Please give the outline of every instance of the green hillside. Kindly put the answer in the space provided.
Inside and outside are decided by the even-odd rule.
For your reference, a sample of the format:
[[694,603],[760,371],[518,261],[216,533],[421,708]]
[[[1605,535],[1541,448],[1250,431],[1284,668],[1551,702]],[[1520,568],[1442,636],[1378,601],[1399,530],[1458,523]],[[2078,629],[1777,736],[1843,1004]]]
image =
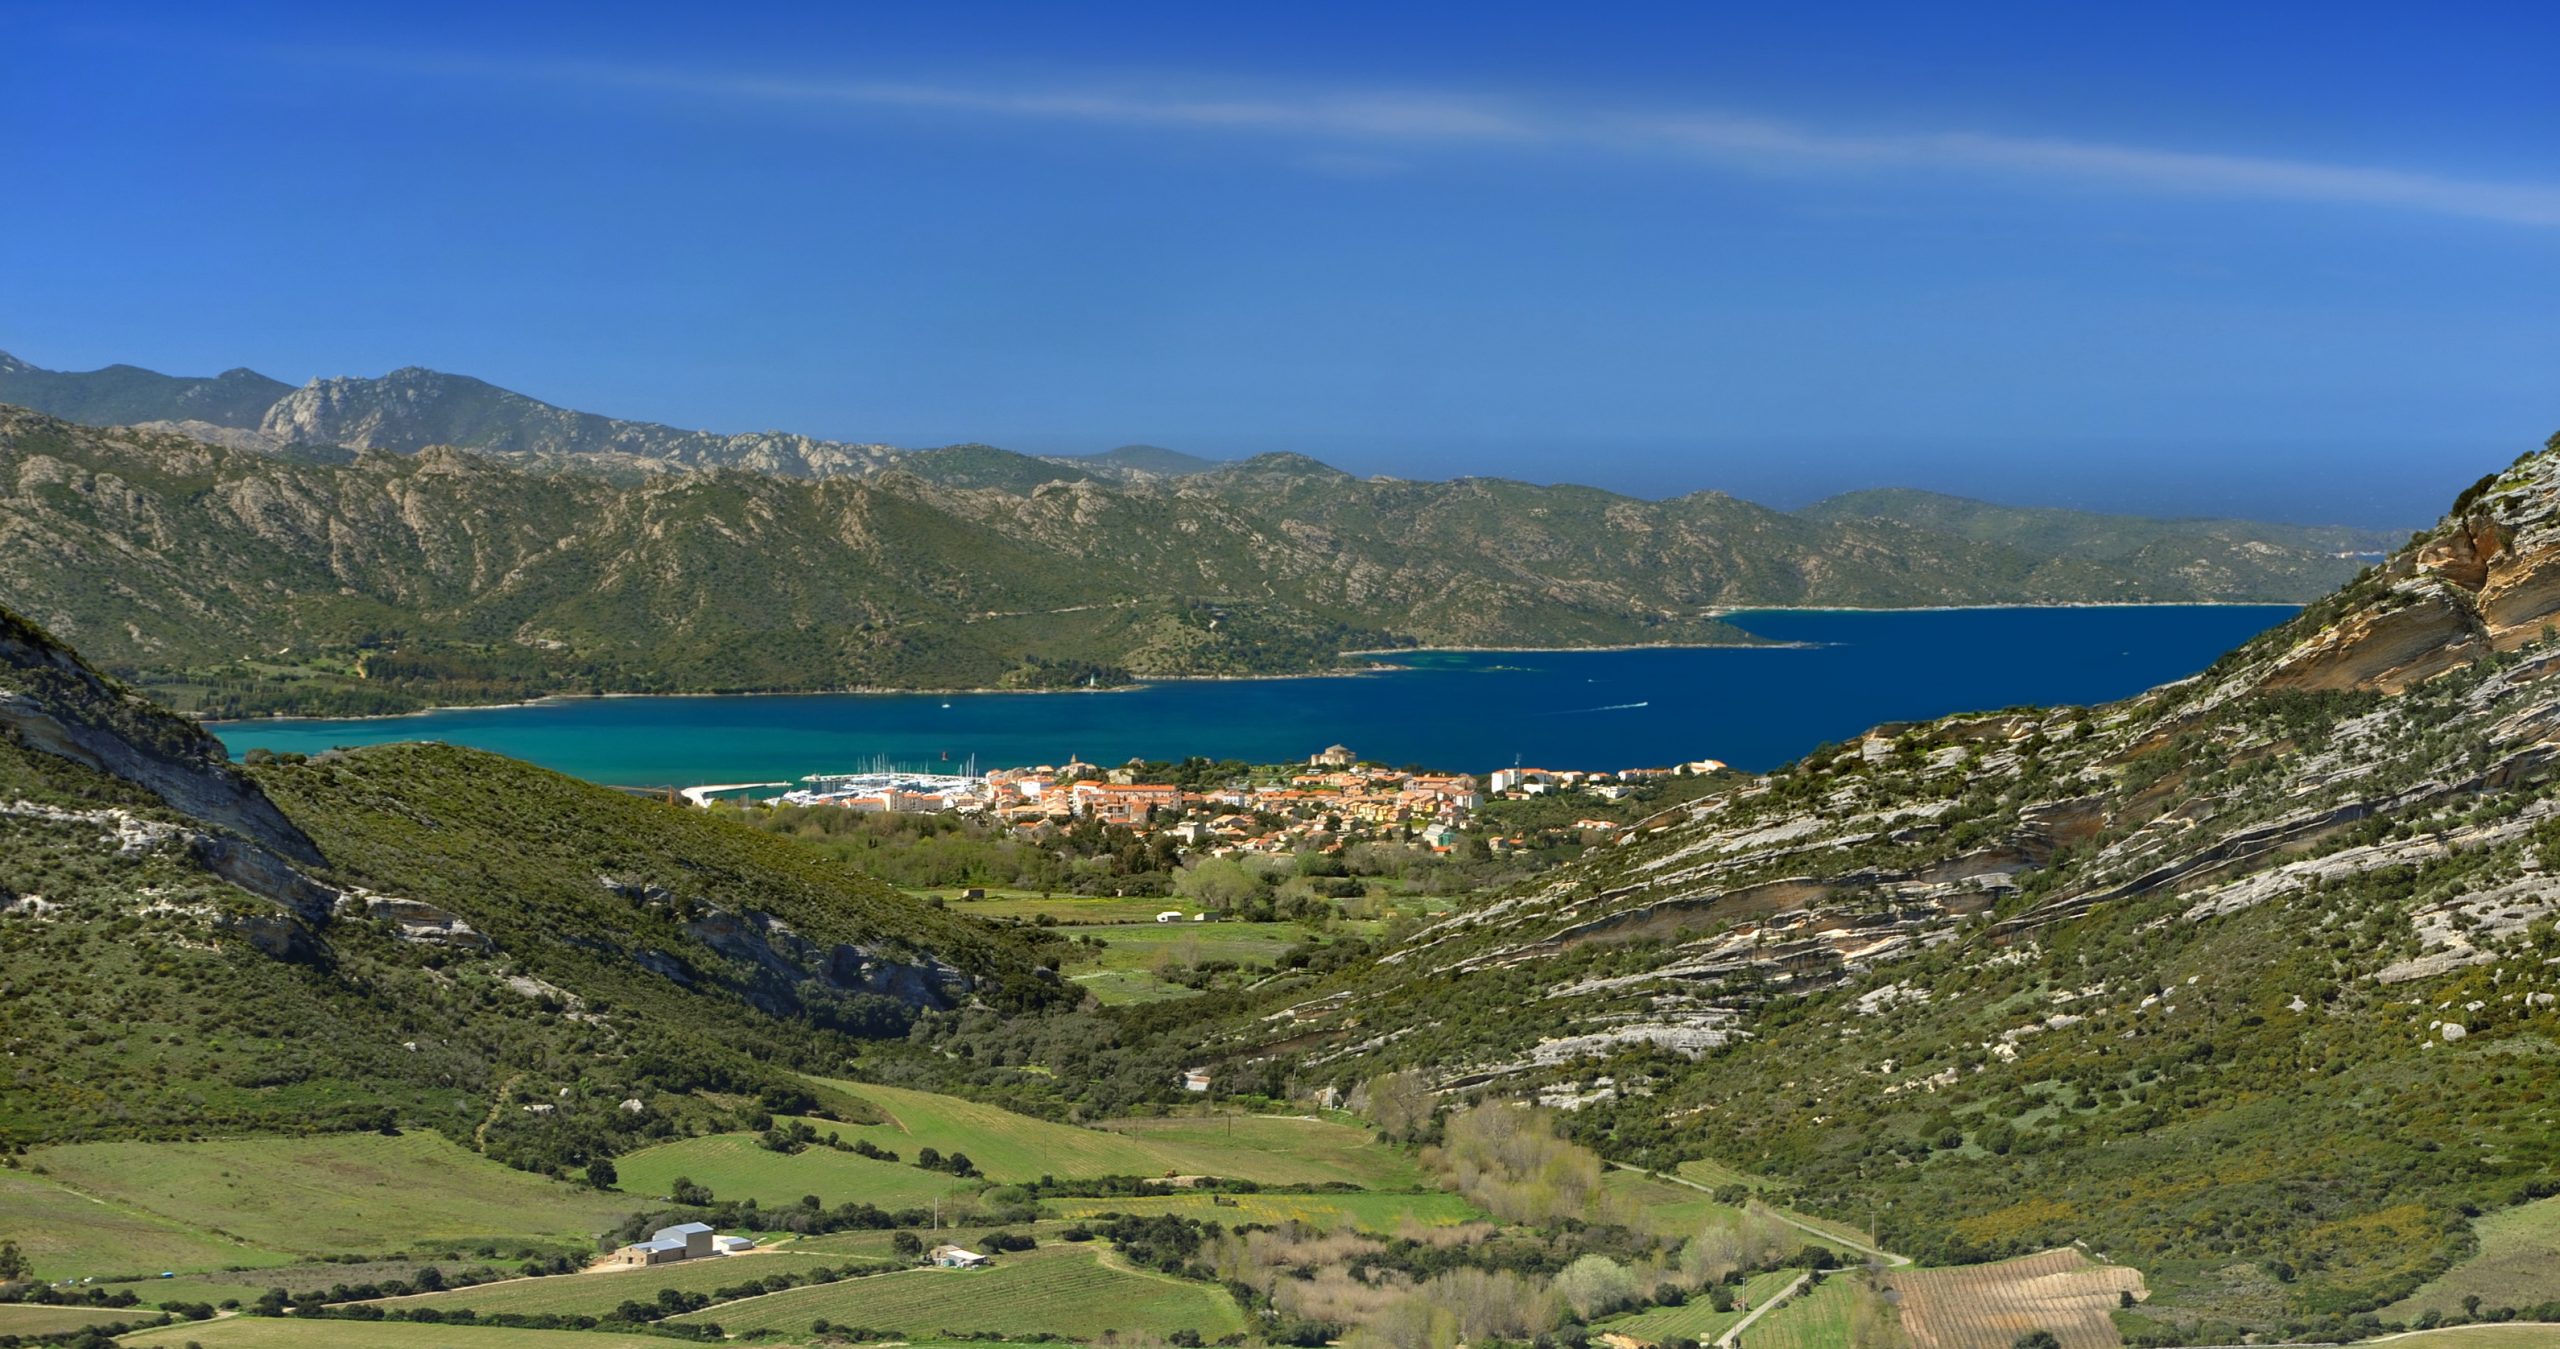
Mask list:
[[1742,606],[2308,598],[2352,573],[2353,564],[2306,540],[2272,542],[2243,531],[2180,537],[2130,556],[2088,557],[2050,542],[1974,539],[1884,517],[1841,522],[1787,515],[1710,493],[1653,503],[1590,489],[1472,479],[1433,484],[1352,478],[1301,456],[1269,455],[1187,476],[1117,483],[988,447],[955,447],[816,482],[764,470],[611,476],[453,452],[285,456],[0,410],[0,597],[173,705],[201,713],[375,713],[554,693],[1085,686],[1152,676],[1304,672],[1364,663],[1342,652],[1418,645],[1567,646],[1750,641],[1715,615]]
[[430,1128],[521,1166],[560,1171],[704,1124],[735,1123],[758,1114],[758,1096],[854,1121],[872,1117],[854,1099],[808,1089],[794,1071],[839,1071],[864,1039],[901,1035],[918,1011],[967,1005],[1020,1011],[1078,998],[1011,936],[918,902],[786,841],[708,815],[595,787],[492,755],[414,744],[236,770],[202,730],[130,698],[29,625],[0,612],[0,984],[0,1039],[20,1066],[0,1105],[0,1138],[14,1144],[382,1127]]

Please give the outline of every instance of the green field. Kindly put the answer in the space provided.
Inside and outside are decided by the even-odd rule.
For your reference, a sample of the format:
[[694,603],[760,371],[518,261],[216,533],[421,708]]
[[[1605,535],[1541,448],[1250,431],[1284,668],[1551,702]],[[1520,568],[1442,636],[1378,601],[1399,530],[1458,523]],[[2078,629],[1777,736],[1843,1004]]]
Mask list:
[[46,1178],[12,1170],[0,1172],[0,1232],[19,1242],[40,1278],[141,1276],[171,1269],[186,1270],[288,1263],[292,1255],[203,1232],[118,1202],[74,1192]]
[[928,1336],[940,1331],[1020,1334],[1041,1331],[1076,1337],[1097,1337],[1107,1331],[1165,1334],[1191,1328],[1210,1340],[1242,1330],[1246,1321],[1225,1290],[1116,1266],[1092,1245],[1057,1245],[998,1257],[993,1267],[976,1270],[920,1269],[767,1295],[672,1319],[676,1323],[716,1323],[732,1335],[763,1329],[805,1334],[817,1319]]
[[1744,1337],[1751,1349],[1847,1349],[1852,1314],[1860,1298],[1872,1296],[1853,1276],[1841,1272],[1756,1321]]
[[[1243,964],[1265,964],[1312,935],[1297,923],[1187,922],[1060,927],[1056,931],[1070,937],[1089,935],[1106,942],[1098,963],[1105,969],[1147,969],[1168,958],[1185,965],[1207,960],[1228,960]],[[1176,907],[1171,900],[1160,907]]]
[[[1745,1316],[1743,1311],[1716,1312],[1710,1299],[1702,1293],[1680,1307],[1658,1307],[1607,1320],[1594,1329],[1615,1332],[1648,1341],[1683,1335],[1707,1344]],[[1787,1286],[1797,1275],[1796,1270],[1762,1273],[1747,1280],[1742,1293],[1749,1306],[1759,1306],[1768,1297]],[[1757,1333],[1751,1337],[1756,1346]]]
[[1344,1180],[1370,1189],[1404,1191],[1430,1188],[1430,1183],[1408,1154],[1378,1144],[1373,1133],[1347,1117],[1238,1115],[1182,1116],[1107,1120],[1099,1127],[1172,1150],[1196,1162],[1199,1173],[1247,1178],[1273,1184],[1313,1184]]
[[1042,1121],[982,1103],[910,1089],[840,1082],[830,1084],[882,1108],[893,1120],[888,1126],[842,1126],[846,1139],[866,1138],[911,1160],[922,1146],[965,1153],[988,1177],[1000,1181],[1111,1175],[1215,1175],[1275,1184],[1301,1185],[1338,1181],[1400,1189],[1418,1188],[1419,1180],[1409,1160],[1352,1126],[1322,1120],[1239,1117],[1232,1122],[1191,1119],[1120,1121],[1103,1130]]
[[652,1301],[660,1288],[705,1294],[754,1280],[787,1273],[797,1275],[822,1266],[840,1269],[847,1265],[877,1263],[860,1257],[777,1251],[689,1261],[654,1267],[510,1280],[478,1287],[379,1300],[384,1307],[434,1306],[441,1309],[467,1308],[479,1313],[544,1313],[605,1315],[626,1300]]
[[124,1337],[120,1343],[176,1349],[194,1340],[208,1349],[397,1349],[665,1349],[672,1342],[665,1337],[633,1333],[523,1330],[493,1327],[466,1327],[388,1322],[353,1323],[344,1320],[244,1317],[178,1325]]
[[[1107,944],[1098,952],[1083,946],[1072,947],[1062,971],[1107,1005],[1191,996],[1192,989],[1157,977],[1155,971],[1168,965],[1186,967],[1215,959],[1245,966],[1267,965],[1313,934],[1297,923],[1191,922],[1153,923],[1153,912],[1179,907],[1177,901],[1149,901],[1146,922],[1093,926],[1061,926],[1055,930],[1070,937],[1093,936]],[[986,902],[967,906],[971,910],[985,907]]]
[[955,890],[924,890],[915,893],[942,896],[952,910],[977,918],[1033,920],[1046,914],[1059,924],[1077,927],[1153,923],[1157,913],[1184,907],[1186,916],[1197,909],[1185,908],[1186,902],[1178,899],[1056,895],[1045,897],[1029,891],[993,890],[982,900],[961,900]]
[[2385,1319],[2409,1322],[2428,1309],[2443,1315],[2460,1315],[2465,1295],[2478,1295],[2484,1308],[2527,1307],[2560,1297],[2560,1196],[2489,1213],[2472,1222],[2480,1244],[2478,1253],[2381,1313]]
[[1717,1189],[1730,1185],[1741,1185],[1757,1193],[1773,1188],[1775,1183],[1765,1177],[1751,1174],[1713,1160],[1699,1159],[1680,1163],[1673,1170],[1673,1174],[1691,1182]]
[[1093,995],[1102,1005],[1113,1006],[1163,1001],[1195,996],[1195,990],[1140,969],[1100,969],[1069,975],[1069,980]]
[[32,1336],[67,1333],[91,1326],[158,1318],[162,1312],[148,1306],[127,1308],[61,1307],[27,1304],[0,1304],[0,1335]]
[[2560,1323],[2525,1323],[2454,1327],[2382,1338],[2368,1343],[2393,1345],[2397,1349],[2547,1349],[2560,1344]]
[[[866,1202],[891,1210],[927,1205],[963,1184],[958,1178],[912,1166],[914,1148],[896,1149],[906,1161],[894,1163],[865,1158],[817,1145],[796,1154],[777,1153],[757,1145],[754,1134],[737,1133],[682,1140],[647,1148],[615,1160],[620,1188],[636,1200],[667,1195],[678,1177],[690,1178],[724,1200],[755,1199],[765,1208],[795,1204],[805,1195],[817,1194],[829,1208],[847,1202]],[[878,1131],[812,1119],[822,1138],[829,1131],[852,1137],[877,1135]]]
[[1161,1197],[1051,1200],[1047,1207],[1063,1218],[1088,1218],[1105,1212],[1145,1216],[1168,1212],[1227,1224],[1300,1222],[1323,1230],[1346,1225],[1361,1231],[1392,1237],[1408,1223],[1426,1227],[1451,1226],[1486,1217],[1461,1197],[1443,1192],[1414,1193],[1302,1194],[1247,1194],[1221,1197],[1205,1193]]
[[1714,1227],[1731,1227],[1741,1219],[1741,1209],[1715,1202],[1707,1193],[1664,1181],[1638,1171],[1613,1169],[1603,1176],[1603,1193],[1623,1207],[1632,1225],[1665,1237],[1684,1238]]
[[[28,1157],[67,1188],[217,1239],[224,1234],[268,1251],[310,1255],[381,1252],[485,1240],[587,1242],[636,1206],[631,1197],[591,1192],[508,1168],[424,1130],[393,1137],[353,1134],[193,1143],[93,1143],[38,1149]],[[209,1257],[185,1262],[195,1269],[231,1263],[283,1263],[208,1245]]]

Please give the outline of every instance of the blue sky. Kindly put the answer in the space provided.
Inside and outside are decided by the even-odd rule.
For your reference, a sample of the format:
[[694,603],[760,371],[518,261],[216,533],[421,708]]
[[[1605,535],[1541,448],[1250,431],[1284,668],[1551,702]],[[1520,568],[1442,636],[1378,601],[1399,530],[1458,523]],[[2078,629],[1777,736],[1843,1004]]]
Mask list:
[[1708,487],[1789,506],[1832,491],[1897,482],[2017,501],[2408,525],[2560,425],[2560,17],[2544,5],[1016,6],[385,8],[16,5],[0,12],[0,162],[18,188],[0,222],[0,348],[57,369],[124,361],[192,374],[245,364],[290,381],[418,364],[474,374],[564,405],[687,425],[1075,453],[1141,440],[1222,456],[1289,448],[1363,471],[1587,481],[1653,496]]

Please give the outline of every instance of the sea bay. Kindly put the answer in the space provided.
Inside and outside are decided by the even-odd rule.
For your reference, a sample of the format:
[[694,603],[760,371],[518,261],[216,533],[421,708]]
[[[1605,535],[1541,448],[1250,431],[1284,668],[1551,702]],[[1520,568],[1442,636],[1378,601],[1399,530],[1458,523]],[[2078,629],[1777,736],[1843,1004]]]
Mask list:
[[617,786],[773,782],[889,761],[903,768],[981,767],[1202,756],[1269,762],[1297,759],[1337,741],[1381,762],[1480,772],[1517,762],[1556,768],[1614,769],[1713,758],[1759,771],[1879,723],[2017,705],[2102,702],[2188,675],[2294,611],[2290,606],[2096,606],[2090,607],[1873,611],[1756,611],[1732,616],[1740,627],[1788,646],[1561,651],[1401,652],[1379,657],[1399,668],[1364,675],[1252,680],[1178,680],[1097,693],[879,693],[566,699],[515,707],[447,709],[397,719],[232,721],[213,728],[237,755],[252,748],[305,752],[390,741],[439,740],[491,750]]

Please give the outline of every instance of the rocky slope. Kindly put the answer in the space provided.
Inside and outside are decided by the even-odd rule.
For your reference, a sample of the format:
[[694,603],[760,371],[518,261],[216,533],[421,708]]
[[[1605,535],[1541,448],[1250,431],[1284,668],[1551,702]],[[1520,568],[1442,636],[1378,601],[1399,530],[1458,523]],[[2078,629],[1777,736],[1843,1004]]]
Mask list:
[[[840,1072],[855,1038],[899,1034],[918,1011],[980,1005],[1019,1010],[1072,998],[1010,938],[931,908],[774,839],[671,805],[624,796],[487,754],[407,745],[239,769],[197,728],[125,693],[32,625],[0,609],[0,1039],[16,1074],[0,1101],[0,1143],[273,1128],[369,1127],[388,1117],[435,1126],[527,1166],[565,1166],[724,1109],[696,1092],[747,1093],[782,1080],[776,1066]],[[514,1110],[527,1078],[540,1078],[541,1111]]]
[[2397,1296],[2468,1249],[2467,1213],[2511,1203],[2560,1179],[2560,1135],[2544,1088],[2560,1065],[2560,643],[2560,447],[2482,480],[2439,525],[2350,586],[2191,679],[2112,706],[1966,716],[1877,730],[1740,789],[1641,823],[1584,861],[1422,930],[1371,971],[1283,994],[1220,1042],[1238,1060],[1281,1055],[1311,1084],[1415,1067],[1446,1092],[1486,1090],[1573,1102],[1582,1134],[1616,1155],[1655,1164],[1705,1155],[1783,1177],[1804,1202],[1861,1225],[1875,1216],[1896,1248],[1960,1259],[2077,1242],[2150,1270],[2165,1295],[2142,1314],[2160,1334],[2323,1333]]
[[1710,493],[1652,503],[1589,489],[1479,480],[1429,484],[1355,478],[1299,456],[1267,456],[1203,473],[1115,482],[982,446],[929,452],[867,476],[811,479],[738,471],[648,475],[632,481],[533,471],[450,449],[278,457],[143,430],[84,428],[23,411],[0,409],[0,595],[105,662],[201,709],[375,711],[550,692],[1084,684],[1151,675],[1264,673],[1336,668],[1345,650],[1410,645],[1578,645],[1745,640],[1715,615],[1731,606],[2287,598],[2342,561],[2310,548],[2253,545],[2216,551],[2207,575],[2125,573],[2106,563],[1939,534],[1886,520],[1816,523]]

